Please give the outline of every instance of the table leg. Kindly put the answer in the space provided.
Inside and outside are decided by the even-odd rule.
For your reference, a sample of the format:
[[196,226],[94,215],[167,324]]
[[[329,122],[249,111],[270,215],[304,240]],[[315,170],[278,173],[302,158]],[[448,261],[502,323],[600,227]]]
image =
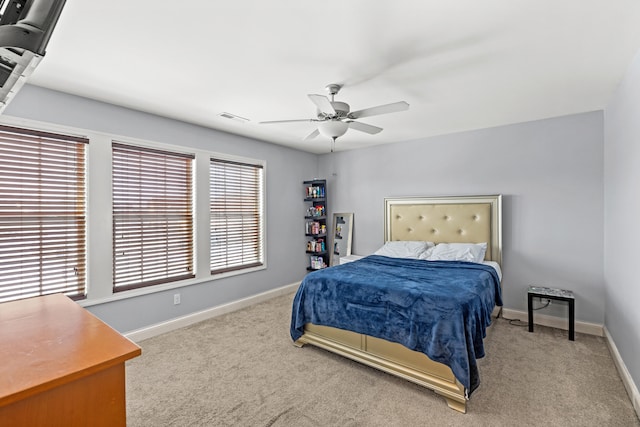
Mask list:
[[575,313],[574,300],[569,300],[569,340],[574,341],[575,339]]
[[533,320],[533,296],[532,294],[528,294],[528,328],[529,332],[533,332],[534,331]]

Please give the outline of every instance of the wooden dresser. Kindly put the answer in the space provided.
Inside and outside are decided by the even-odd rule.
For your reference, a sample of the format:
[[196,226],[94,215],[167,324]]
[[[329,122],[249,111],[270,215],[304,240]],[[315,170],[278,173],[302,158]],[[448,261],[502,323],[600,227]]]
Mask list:
[[66,427],[79,426],[126,426],[125,383],[125,361],[141,354],[140,348],[63,294],[56,294],[0,304],[0,426],[62,426]]

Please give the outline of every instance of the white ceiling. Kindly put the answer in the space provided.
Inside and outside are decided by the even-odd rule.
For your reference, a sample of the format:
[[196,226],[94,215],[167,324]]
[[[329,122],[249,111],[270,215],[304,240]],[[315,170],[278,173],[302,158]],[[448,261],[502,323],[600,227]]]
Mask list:
[[[380,134],[370,135],[351,129],[336,142],[337,151],[424,137],[603,109],[640,46],[640,0],[328,0],[320,1],[290,0],[193,0],[184,2],[151,0],[68,0],[42,61],[30,78],[29,83],[316,153],[329,152],[331,141],[321,136],[312,141],[302,141],[315,127],[313,123],[260,125],[258,121],[315,118],[315,107],[305,95],[322,93],[329,82],[345,85],[335,99],[351,104],[351,111],[402,100],[410,104],[409,111],[367,118],[360,121],[384,128]],[[218,116],[224,111],[250,120],[245,124]]]

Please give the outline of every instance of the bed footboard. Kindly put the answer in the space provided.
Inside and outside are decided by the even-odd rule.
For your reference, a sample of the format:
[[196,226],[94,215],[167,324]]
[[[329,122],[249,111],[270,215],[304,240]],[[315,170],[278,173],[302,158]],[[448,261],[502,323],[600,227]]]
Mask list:
[[394,343],[381,339],[345,330],[311,324],[306,324],[304,335],[294,343],[298,348],[308,343],[407,380],[432,390],[445,398],[449,407],[466,414],[466,399],[464,387],[455,377],[450,368],[443,364],[433,361],[422,353],[410,350],[400,344]]

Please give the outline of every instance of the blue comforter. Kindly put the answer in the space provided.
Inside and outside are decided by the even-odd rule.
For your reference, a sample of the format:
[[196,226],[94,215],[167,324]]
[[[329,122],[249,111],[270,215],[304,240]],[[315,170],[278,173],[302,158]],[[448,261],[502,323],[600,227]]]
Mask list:
[[502,305],[499,278],[495,270],[487,265],[455,261],[431,261],[395,258],[372,255],[357,261],[313,272],[307,275],[301,283],[293,303],[290,333],[294,341],[303,335],[306,322],[353,331],[399,343],[410,349],[424,353],[431,359],[449,366],[469,395],[480,384],[476,359],[484,356],[483,339],[486,335],[486,329],[491,323],[491,313],[495,305]]

